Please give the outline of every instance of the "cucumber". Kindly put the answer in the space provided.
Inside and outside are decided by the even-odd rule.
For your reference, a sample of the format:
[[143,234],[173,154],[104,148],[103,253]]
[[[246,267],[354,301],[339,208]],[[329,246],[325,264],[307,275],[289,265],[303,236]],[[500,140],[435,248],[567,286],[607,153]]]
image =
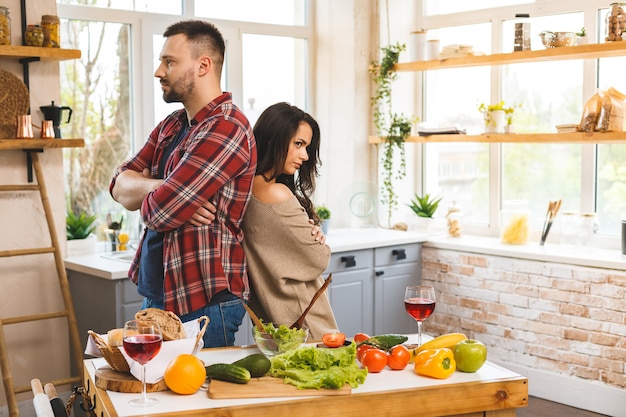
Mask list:
[[250,372],[245,368],[241,366],[223,363],[217,363],[205,367],[207,377],[212,379],[241,384],[246,384],[251,378]]
[[366,344],[385,350],[389,350],[393,347],[397,345],[401,344],[407,341],[408,337],[403,335],[397,334],[384,334],[371,337],[359,344]]
[[255,353],[238,360],[232,363],[234,365],[240,366],[245,368],[249,371],[252,378],[256,378],[264,376],[270,370],[271,364],[270,360],[263,354]]

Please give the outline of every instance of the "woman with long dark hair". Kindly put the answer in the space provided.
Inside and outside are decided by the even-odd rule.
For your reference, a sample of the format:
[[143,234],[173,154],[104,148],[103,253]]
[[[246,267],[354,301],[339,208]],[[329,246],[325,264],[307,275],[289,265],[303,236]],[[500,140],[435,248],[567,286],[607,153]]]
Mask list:
[[[330,257],[330,249],[319,229],[319,220],[311,200],[319,165],[320,130],[316,121],[307,113],[287,103],[277,103],[267,108],[260,116],[253,130],[257,145],[257,168],[252,189],[252,197],[243,220],[244,244],[251,290],[250,305],[254,312],[266,322],[290,324],[296,321],[323,283],[322,273],[327,268]],[[323,294],[316,302],[303,323],[309,328],[311,340],[319,340],[324,333],[338,329],[327,295]]]

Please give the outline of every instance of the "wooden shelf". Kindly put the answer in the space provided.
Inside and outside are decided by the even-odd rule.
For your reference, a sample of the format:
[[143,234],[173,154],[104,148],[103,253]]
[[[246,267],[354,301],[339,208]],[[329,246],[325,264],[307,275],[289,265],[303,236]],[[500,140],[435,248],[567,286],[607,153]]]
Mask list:
[[[462,135],[456,134],[422,136],[411,136],[405,141],[408,143],[427,143],[474,142],[493,143],[515,143],[546,144],[550,143],[579,144],[599,144],[622,143],[626,144],[626,132],[608,132],[604,133],[596,132],[591,133],[581,132],[575,132],[571,133],[563,133],[501,134]],[[376,136],[369,136],[368,140],[370,144],[380,144],[384,142],[383,138]]]
[[417,71],[479,66],[486,66],[523,63],[548,61],[582,59],[590,59],[612,57],[626,56],[626,41],[620,41],[618,42],[580,45],[568,47],[549,48],[541,50],[521,51],[479,56],[449,58],[440,60],[421,61],[417,62],[398,63],[395,67],[396,71]]
[[50,48],[26,46],[8,45],[0,45],[0,56],[4,57],[27,58],[39,58],[43,60],[64,60],[77,59],[81,57],[81,50],[70,49]]
[[61,148],[84,147],[84,139],[0,139],[0,150],[33,150],[40,149]]

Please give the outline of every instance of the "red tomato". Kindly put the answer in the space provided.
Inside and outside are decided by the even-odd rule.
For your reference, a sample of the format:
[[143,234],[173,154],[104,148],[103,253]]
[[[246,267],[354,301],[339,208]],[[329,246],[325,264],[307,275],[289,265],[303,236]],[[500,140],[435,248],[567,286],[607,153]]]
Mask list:
[[357,349],[357,359],[361,362],[362,362],[362,358],[364,353],[368,350],[372,349],[374,348],[370,345],[363,344],[365,345],[358,346]]
[[368,373],[377,373],[383,370],[387,364],[387,354],[383,350],[375,348],[371,348],[364,352],[361,362],[363,367],[368,369]]
[[409,362],[411,354],[409,350],[406,346],[402,345],[395,345],[391,350],[391,352],[387,359],[387,366],[394,370],[400,370],[405,368]]
[[339,347],[343,345],[345,341],[346,337],[344,333],[338,332],[331,333],[327,333],[323,335],[322,340],[325,346],[333,348]]
[[358,333],[354,336],[353,340],[357,343],[359,343],[366,340],[370,338],[370,336],[364,333]]

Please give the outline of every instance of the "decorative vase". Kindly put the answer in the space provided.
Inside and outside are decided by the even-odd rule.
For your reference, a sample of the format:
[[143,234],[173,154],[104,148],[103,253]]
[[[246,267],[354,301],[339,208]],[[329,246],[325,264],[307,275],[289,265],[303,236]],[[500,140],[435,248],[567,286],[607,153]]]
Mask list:
[[322,220],[321,222],[321,226],[322,232],[326,235],[328,234],[329,228],[330,220]]
[[485,127],[485,133],[504,133],[505,121],[505,110],[493,110],[491,111],[487,111],[483,113],[484,117]]

